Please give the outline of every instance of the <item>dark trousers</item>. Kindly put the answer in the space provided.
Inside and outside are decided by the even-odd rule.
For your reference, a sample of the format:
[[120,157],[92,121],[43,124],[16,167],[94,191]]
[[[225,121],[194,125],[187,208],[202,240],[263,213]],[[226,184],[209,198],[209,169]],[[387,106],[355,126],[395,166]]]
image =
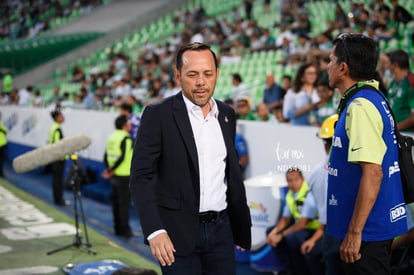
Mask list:
[[279,245],[282,249],[286,250],[289,256],[289,269],[291,272],[291,274],[300,275],[324,275],[324,269],[322,261],[323,257],[322,246],[322,242],[318,241],[310,252],[304,255],[301,253],[300,248],[304,241],[308,239],[314,234],[315,230],[309,230],[305,229],[300,231],[289,234],[285,238]]
[[129,176],[113,176],[110,180],[110,184],[112,188],[112,208],[115,234],[121,236],[130,238],[132,235],[132,231],[129,225],[129,217],[131,202],[131,198],[129,188]]
[[214,223],[199,223],[199,234],[195,249],[191,254],[185,257],[175,257],[175,261],[171,266],[161,267],[162,271],[164,275],[181,275],[185,274],[198,275],[232,275],[236,274],[236,268],[234,250],[234,243],[227,212],[225,210]]
[[53,198],[55,204],[59,204],[63,203],[64,200],[63,195],[63,177],[65,162],[65,160],[60,160],[52,163],[51,164],[53,174],[52,177]]
[[341,244],[341,240],[330,236],[324,233],[323,242],[324,259],[325,265],[325,271],[326,271],[325,275],[344,275],[344,273],[341,260],[340,261],[339,249]]
[[1,146],[0,149],[0,177],[4,177],[3,166],[3,164],[6,158],[6,146]]
[[388,275],[391,273],[390,268],[391,253],[390,255],[392,240],[385,240],[387,241],[371,242],[362,242],[360,250],[361,255],[361,259],[354,263],[346,263],[342,262],[346,275]]

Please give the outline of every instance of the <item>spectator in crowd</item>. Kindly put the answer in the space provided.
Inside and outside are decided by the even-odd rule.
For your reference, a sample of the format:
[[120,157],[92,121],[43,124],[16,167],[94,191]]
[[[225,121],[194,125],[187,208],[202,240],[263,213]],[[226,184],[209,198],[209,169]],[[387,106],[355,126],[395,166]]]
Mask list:
[[294,50],[291,54],[290,58],[291,58],[292,63],[301,63],[313,61],[310,59],[309,54],[311,51],[311,47],[312,45],[310,39],[307,34],[303,33],[302,33],[298,35],[296,45],[294,48]]
[[[239,127],[236,127],[235,146],[238,155],[239,163],[242,173],[243,180],[245,177],[245,171],[247,166],[249,162],[249,158],[248,151],[247,143],[244,137],[240,132],[239,134]],[[233,109],[235,110],[235,108],[233,100],[229,98],[228,98],[223,102],[225,103]]]
[[42,107],[44,103],[43,99],[43,95],[42,97],[40,90],[35,90],[34,95],[32,106],[35,107]]
[[282,99],[284,98],[287,92],[290,88],[292,88],[293,83],[292,78],[290,75],[287,74],[282,76],[281,86],[282,90]]
[[[162,99],[172,78],[171,63],[173,59],[173,49],[181,43],[190,39],[198,28],[203,30],[203,38],[220,50],[222,65],[229,61],[237,62],[247,53],[251,52],[257,43],[259,50],[278,49],[286,59],[282,61],[290,75],[295,75],[298,66],[305,62],[317,62],[329,53],[332,43],[331,35],[342,31],[346,28],[355,31],[368,33],[373,38],[385,31],[389,32],[394,26],[385,19],[392,17],[388,14],[395,14],[394,10],[380,2],[371,3],[367,9],[361,2],[352,4],[349,13],[344,11],[341,3],[336,3],[336,22],[331,24],[326,30],[319,30],[318,36],[311,36],[315,32],[298,31],[298,27],[314,12],[308,13],[308,5],[302,1],[284,1],[280,4],[281,14],[280,21],[275,22],[275,30],[258,24],[257,20],[242,18],[239,8],[234,8],[234,24],[229,24],[228,20],[220,20],[205,13],[199,13],[198,7],[184,11],[172,19],[175,24],[182,24],[186,26],[184,33],[176,33],[165,43],[156,43],[149,41],[142,47],[136,50],[141,52],[136,60],[132,60],[130,56],[121,51],[115,51],[115,47],[110,47],[109,59],[110,67],[105,72],[95,66],[91,68],[79,66],[72,67],[81,74],[76,83],[88,83],[84,87],[95,94],[98,89],[107,91],[99,97],[104,101],[104,110],[116,110],[119,103],[125,101],[126,94],[131,93],[135,96],[142,107]],[[274,48],[272,44],[274,30],[278,33]],[[308,45],[313,44],[313,50],[309,54]],[[238,54],[237,58],[225,56],[229,54]],[[258,5],[256,1],[250,1],[253,6]],[[301,59],[293,58],[300,53]],[[242,84],[249,87],[251,83],[247,82]],[[256,42],[252,41],[253,36],[257,38]],[[254,74],[261,70],[253,69]],[[119,91],[121,98],[116,100]],[[246,78],[243,72],[240,77]],[[321,65],[318,69],[323,72]],[[4,96],[4,103],[8,102]],[[316,2],[309,5],[318,5]],[[115,91],[109,91],[113,87]]]
[[320,126],[327,118],[336,113],[337,107],[337,103],[334,96],[334,88],[330,87],[328,82],[320,81],[319,81],[316,86],[318,95],[320,99],[320,100],[317,105],[317,108],[313,114],[315,115],[314,124],[316,126]]
[[237,100],[236,101],[235,108],[236,106],[236,111],[237,119],[244,120],[256,120],[256,118],[252,111],[251,110],[251,102],[250,98],[246,96],[247,97],[242,97]]
[[[295,20],[294,21],[290,26],[292,32],[297,35],[304,34],[308,35],[311,31],[311,22],[309,16],[309,12],[303,5],[298,10],[297,8],[297,13],[293,16],[295,16]],[[301,4],[303,4],[300,2],[296,2]]]
[[[391,172],[383,175],[383,171],[389,171],[398,161],[398,151],[393,121],[389,117],[389,113],[384,106],[384,97],[377,89],[376,81],[372,80],[375,75],[378,59],[378,50],[375,43],[371,38],[358,34],[342,33],[334,41],[334,47],[330,56],[330,62],[328,67],[330,85],[338,89],[343,97],[338,108],[338,121],[335,127],[334,138],[330,154],[328,183],[327,223],[326,234],[341,240],[340,251],[340,257],[346,274],[368,273],[373,274],[390,274],[390,249],[393,238],[407,231],[406,211],[404,203],[400,173]],[[397,210],[399,215],[391,215],[390,210]]]
[[284,21],[281,21],[279,25],[280,34],[277,36],[276,43],[276,47],[279,49],[281,49],[286,41],[294,41],[296,38],[295,34],[293,34],[290,28],[288,23]]
[[327,70],[329,62],[329,56],[324,56],[318,59],[318,72],[319,70],[318,78],[318,82],[329,82],[329,79]]
[[235,147],[238,155],[239,163],[241,170],[242,174],[242,178],[245,179],[245,173],[249,162],[249,158],[247,142],[246,141],[242,134],[236,132],[235,141]]
[[263,103],[265,103],[267,107],[269,112],[273,112],[273,109],[278,106],[282,106],[283,102],[282,97],[282,87],[276,83],[275,78],[273,74],[268,74],[269,75],[266,75],[265,83],[266,81],[266,86],[263,93]]
[[406,24],[414,19],[411,13],[406,10],[408,9],[406,9],[398,3],[398,0],[391,0],[390,2],[392,6],[392,11],[394,15],[393,15],[395,20],[400,23]]
[[29,106],[32,104],[33,94],[32,96],[33,86],[29,85],[25,88],[23,88],[18,91],[18,105],[21,106]]
[[245,0],[243,1],[244,5],[246,19],[250,20],[252,18],[253,2],[255,0]]
[[5,94],[10,94],[13,89],[13,78],[11,73],[10,70],[6,69],[3,69],[2,88],[2,93]]
[[248,97],[250,100],[251,102],[252,96],[251,98],[251,93],[247,85],[242,82],[242,78],[240,74],[238,73],[234,73],[231,78],[232,85],[233,85],[232,89],[230,93],[230,97],[235,101],[236,101],[240,98],[244,97]]
[[311,113],[316,109],[320,99],[319,99],[315,85],[317,80],[318,74],[317,69],[312,63],[305,63],[299,67],[294,80],[293,87],[288,90],[285,96],[283,106],[283,116],[291,121],[289,122],[294,125],[311,125]]
[[81,87],[80,92],[80,94],[82,99],[82,103],[84,107],[84,108],[88,109],[92,109],[94,105],[94,97],[93,93],[89,91],[86,87]]
[[82,67],[78,65],[75,65],[72,71],[72,82],[77,83],[79,83],[85,80],[86,78],[85,73]]
[[11,92],[10,92],[8,96],[9,100],[9,104],[14,105],[18,105],[19,98],[18,95],[18,90],[17,88],[13,88]]
[[134,235],[129,224],[129,215],[131,204],[131,198],[129,190],[130,169],[132,156],[133,142],[129,134],[131,128],[131,124],[126,115],[120,115],[115,120],[115,126],[116,130],[110,135],[107,141],[104,157],[104,162],[106,168],[102,174],[104,178],[109,179],[112,190],[111,199],[112,197],[112,208],[114,223],[114,230],[115,234],[128,239]]
[[175,95],[180,91],[180,87],[177,87],[175,82],[176,81],[172,79],[167,82],[167,86],[165,90],[164,89],[163,98],[164,98]]
[[0,9],[2,12],[0,19],[0,24],[3,28],[3,32],[0,31],[0,39],[4,39],[7,38],[12,40],[24,38],[30,38],[51,29],[51,22],[60,18],[69,18],[70,13],[79,11],[79,14],[85,14],[89,13],[97,6],[101,5],[104,1],[63,1],[34,1],[28,2],[20,0],[15,0],[11,1],[0,1]]
[[[61,98],[58,99],[56,105],[59,108],[74,108],[74,102],[71,98],[70,94],[68,92],[64,92]],[[83,109],[83,106],[82,107]]]
[[387,7],[385,7],[380,10],[380,13],[376,23],[377,24],[376,33],[377,37],[379,40],[388,41],[399,38],[398,37],[398,23],[395,18],[395,14]]
[[141,114],[142,108],[142,106],[140,102],[132,95],[127,95],[124,99],[124,101],[125,103],[130,105],[132,109],[132,114],[138,115]]
[[385,53],[389,60],[388,63],[389,69],[393,77],[388,87],[387,96],[395,117],[398,129],[402,131],[414,131],[414,75],[410,71],[409,56],[404,50],[393,50]]
[[275,119],[271,113],[269,113],[269,109],[268,109],[266,104],[264,103],[259,103],[256,107],[256,115],[257,119],[255,120],[267,122],[268,121],[274,121]]
[[308,183],[305,181],[301,170],[295,167],[286,170],[286,178],[289,190],[285,197],[286,203],[283,210],[282,216],[278,221],[275,227],[267,234],[267,241],[270,246],[275,247],[279,247],[289,255],[289,262],[288,266],[291,274],[298,275],[307,274],[318,275],[323,274],[322,255],[322,246],[320,243],[306,254],[301,254],[301,245],[315,233],[315,230],[319,228],[318,213],[314,197],[309,190]]
[[128,119],[130,124],[131,124],[131,128],[129,132],[130,136],[135,143],[135,141],[138,131],[140,122],[141,119],[139,115],[132,112],[132,107],[130,104],[126,103],[122,103],[120,107],[120,113],[121,115],[125,115]]
[[282,123],[287,123],[290,121],[286,119],[283,115],[283,106],[277,106],[279,107],[275,107],[273,111],[273,115],[277,122]]
[[[65,200],[63,194],[63,187],[64,189],[63,178],[64,168],[67,157],[63,157],[63,158],[51,163],[52,171],[53,174],[52,179],[53,198],[55,204],[61,206],[65,206],[69,204],[69,201]],[[54,144],[60,141],[64,138],[63,133],[60,125],[64,122],[65,118],[63,114],[60,109],[56,109],[51,112],[51,116],[54,121],[50,129],[49,133],[48,144]]]
[[47,99],[47,104],[51,106],[51,107],[55,107],[57,103],[61,100],[60,88],[59,86],[55,86],[53,89],[53,93],[52,97],[48,100]]
[[6,159],[6,155],[7,139],[7,135],[8,129],[2,122],[2,114],[0,111],[0,177],[4,177],[3,166],[4,162]]
[[90,108],[90,109],[95,110],[103,110],[103,103],[100,96],[97,94],[93,94],[93,102]]

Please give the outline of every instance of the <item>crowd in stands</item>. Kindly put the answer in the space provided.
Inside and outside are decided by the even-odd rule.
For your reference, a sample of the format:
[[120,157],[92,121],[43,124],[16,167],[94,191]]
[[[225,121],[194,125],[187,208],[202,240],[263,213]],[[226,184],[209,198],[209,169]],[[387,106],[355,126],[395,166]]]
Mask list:
[[[241,118],[253,120],[266,120],[267,116],[271,121],[288,122],[298,125],[320,125],[321,121],[333,113],[339,100],[338,96],[329,85],[326,71],[333,39],[341,32],[359,32],[371,37],[380,44],[400,39],[402,34],[399,30],[407,25],[413,18],[409,11],[400,5],[397,0],[390,0],[390,6],[382,0],[373,1],[368,5],[358,2],[351,2],[347,11],[340,2],[336,3],[335,18],[329,22],[327,29],[314,35],[307,1],[293,0],[279,1],[279,7],[276,11],[271,9],[270,1],[245,0],[243,9],[235,6],[230,12],[230,19],[209,16],[202,5],[192,10],[182,11],[175,16],[172,23],[185,25],[181,33],[176,33],[164,42],[154,41],[148,42],[143,46],[137,59],[131,59],[128,52],[110,52],[107,57],[110,62],[109,70],[101,71],[98,65],[87,71],[81,65],[73,68],[71,81],[80,85],[80,91],[72,95],[56,86],[53,97],[42,99],[42,94],[31,86],[21,89],[14,88],[10,93],[3,93],[0,104],[11,104],[41,106],[58,105],[65,107],[101,110],[116,110],[124,102],[131,104],[135,113],[140,113],[145,106],[179,92],[181,88],[176,86],[173,74],[174,55],[177,48],[184,43],[197,41],[209,44],[217,53],[222,63],[233,58],[264,51],[282,51],[283,58],[271,61],[276,65],[289,66],[296,68],[291,75],[275,76],[282,79],[281,83],[276,83],[274,75],[266,73],[261,80],[267,84],[263,92],[263,102],[267,107],[267,114],[263,113],[263,106],[255,104],[248,86],[243,82],[240,72],[235,71],[231,77],[232,87],[229,91],[219,91],[234,102],[237,112],[241,112],[243,104],[239,100],[245,100],[250,113],[239,114]],[[262,5],[263,13],[280,13],[279,20],[270,28],[260,27],[252,14],[253,5]],[[389,80],[388,68],[381,62],[378,71],[378,78],[382,80],[385,88]],[[276,32],[272,28],[278,29],[278,35],[272,35]],[[80,1],[78,5],[84,4],[89,1]],[[6,1],[10,6],[14,1]]]
[[42,32],[47,32],[51,28],[50,21],[60,18],[68,18],[72,13],[86,14],[90,13],[93,9],[102,4],[102,0],[87,0],[65,1],[41,0],[4,0],[0,2],[0,41],[5,40],[13,40],[25,38],[30,38],[35,36]]

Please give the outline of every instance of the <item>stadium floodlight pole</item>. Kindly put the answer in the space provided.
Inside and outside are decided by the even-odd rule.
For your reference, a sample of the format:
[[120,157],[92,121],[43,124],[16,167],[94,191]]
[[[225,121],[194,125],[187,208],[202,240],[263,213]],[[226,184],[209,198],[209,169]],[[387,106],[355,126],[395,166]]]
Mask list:
[[[83,247],[87,250],[88,253],[96,255],[98,252],[92,249],[92,245],[89,240],[83,207],[80,189],[80,185],[82,178],[82,171],[80,166],[78,162],[77,154],[71,154],[72,165],[69,170],[68,177],[68,182],[72,188],[73,192],[73,196],[74,204],[73,202],[74,211],[74,215],[76,231],[72,244],[67,245],[53,250],[46,253],[50,255],[68,248],[74,247],[78,248]],[[79,228],[79,214],[82,220],[84,230],[86,243],[83,243]]]

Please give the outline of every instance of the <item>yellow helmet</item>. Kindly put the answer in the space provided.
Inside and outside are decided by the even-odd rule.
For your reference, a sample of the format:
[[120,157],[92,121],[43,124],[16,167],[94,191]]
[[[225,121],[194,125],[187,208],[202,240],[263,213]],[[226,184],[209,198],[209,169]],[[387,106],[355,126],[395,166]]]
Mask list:
[[335,126],[338,119],[338,115],[336,114],[334,114],[325,119],[322,124],[320,128],[320,130],[318,134],[318,137],[322,139],[328,139],[333,137],[334,133]]

